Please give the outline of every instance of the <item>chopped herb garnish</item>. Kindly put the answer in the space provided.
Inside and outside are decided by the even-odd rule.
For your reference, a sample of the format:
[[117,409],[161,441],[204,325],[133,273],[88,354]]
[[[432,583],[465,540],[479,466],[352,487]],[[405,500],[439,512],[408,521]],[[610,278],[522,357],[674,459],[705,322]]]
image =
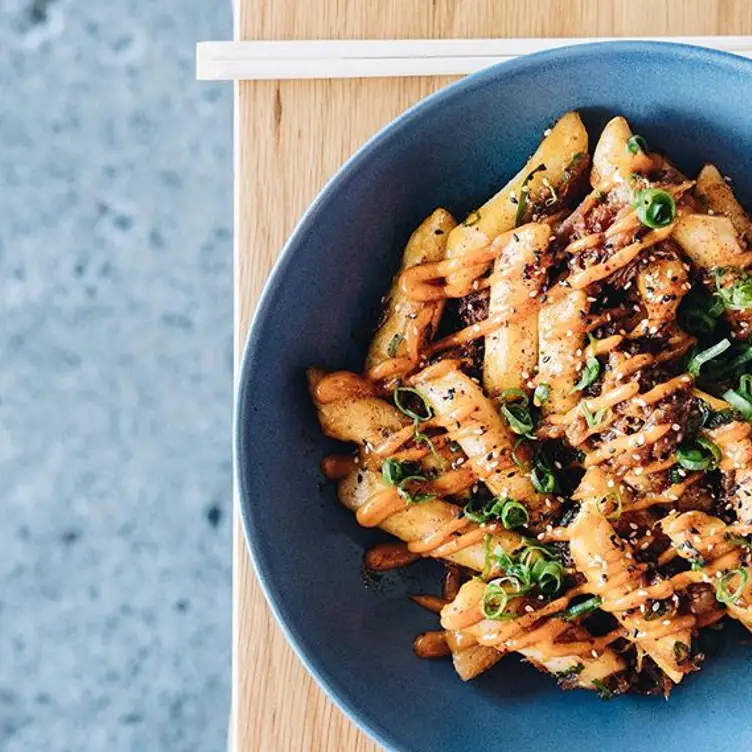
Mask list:
[[391,339],[388,346],[387,351],[389,357],[392,358],[396,357],[400,344],[405,340],[404,335],[398,332]]
[[[416,389],[408,387],[397,387],[394,391],[393,397],[395,405],[404,414],[415,421],[422,422],[429,420],[433,417],[433,410],[425,397]],[[420,405],[417,412],[408,405],[404,404],[406,400],[417,401]]]
[[415,463],[404,462],[391,458],[384,461],[382,465],[382,477],[385,483],[396,488],[399,495],[410,504],[418,504],[434,499],[436,495],[413,490],[415,484],[424,483],[429,480]]
[[658,229],[666,227],[672,223],[676,217],[676,207],[674,199],[671,194],[663,190],[655,188],[649,188],[638,191],[634,202],[638,218],[642,224],[652,229]]
[[394,391],[393,397],[396,407],[414,422],[414,439],[417,444],[423,443],[427,446],[435,459],[442,469],[446,466],[444,461],[439,454],[431,438],[420,429],[420,424],[431,419],[434,414],[433,410],[424,395],[414,388],[404,387],[397,387]]
[[597,358],[591,356],[586,359],[586,361],[580,380],[574,388],[574,391],[581,391],[583,390],[595,382],[600,374],[601,366]]
[[636,134],[629,138],[626,145],[627,149],[631,154],[646,153],[648,152],[648,147],[646,141],[642,136]]
[[500,410],[501,414],[504,416],[513,432],[531,439],[536,439],[532,433],[535,426],[535,422],[530,410],[528,397],[526,393],[519,389],[506,389],[501,396],[502,404]]
[[595,679],[591,682],[601,700],[608,701],[614,698],[614,694],[600,679]]
[[516,500],[508,498],[495,498],[483,503],[472,500],[466,504],[463,510],[465,517],[479,524],[487,523],[493,521],[500,521],[503,526],[508,529],[514,529],[526,525],[529,521],[529,514],[525,506]]
[[520,226],[523,222],[528,205],[529,199],[529,183],[537,173],[546,170],[545,164],[541,164],[534,169],[527,175],[522,184],[518,200],[515,221],[515,227]]
[[573,679],[579,675],[584,669],[584,664],[578,662],[570,667],[561,671],[554,673],[554,677],[560,680],[566,680]]

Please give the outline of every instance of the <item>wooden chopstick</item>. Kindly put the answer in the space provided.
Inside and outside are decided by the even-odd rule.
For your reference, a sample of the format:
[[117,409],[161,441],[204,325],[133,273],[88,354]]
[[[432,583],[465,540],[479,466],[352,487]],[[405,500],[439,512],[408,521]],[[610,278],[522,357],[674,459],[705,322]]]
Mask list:
[[[245,80],[351,78],[455,75],[465,75],[514,57],[556,47],[599,41],[620,41],[616,38],[511,38],[507,39],[332,40],[205,42],[197,44],[197,79],[202,80]],[[663,41],[702,46],[752,57],[752,36],[701,36],[697,37],[639,37],[643,41]]]

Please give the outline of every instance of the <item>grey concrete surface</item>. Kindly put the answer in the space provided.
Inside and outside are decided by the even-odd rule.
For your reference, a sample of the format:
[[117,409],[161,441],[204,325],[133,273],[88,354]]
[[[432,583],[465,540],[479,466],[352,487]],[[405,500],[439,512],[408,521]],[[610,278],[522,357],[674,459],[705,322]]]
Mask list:
[[232,34],[230,0],[0,0],[0,749],[4,751],[222,750],[229,706],[230,641],[231,381],[231,88],[194,82],[194,45],[198,39],[227,38]]

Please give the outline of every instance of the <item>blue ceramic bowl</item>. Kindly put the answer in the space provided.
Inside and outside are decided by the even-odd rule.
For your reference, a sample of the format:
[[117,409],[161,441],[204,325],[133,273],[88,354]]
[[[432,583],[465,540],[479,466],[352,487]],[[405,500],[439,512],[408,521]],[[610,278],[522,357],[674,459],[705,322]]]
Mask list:
[[510,656],[477,681],[463,685],[447,661],[431,662],[415,659],[410,646],[414,634],[435,627],[437,618],[406,601],[405,593],[438,588],[437,565],[429,561],[387,576],[376,586],[365,586],[361,568],[362,552],[382,534],[359,528],[351,514],[339,506],[332,485],[322,486],[318,461],[334,446],[321,436],[306,389],[304,370],[310,364],[358,370],[362,365],[375,308],[386,288],[411,230],[438,205],[461,217],[489,197],[522,165],[548,127],[566,110],[578,109],[594,137],[609,117],[622,113],[652,145],[665,148],[681,168],[695,175],[703,161],[712,161],[735,179],[740,199],[752,206],[752,61],[702,49],[668,44],[623,42],[569,47],[505,63],[452,85],[408,111],[368,143],[342,169],[313,204],[288,243],[266,287],[247,343],[236,413],[236,464],[243,520],[256,568],[275,614],[304,663],[342,709],[385,747],[404,752],[463,752],[471,750],[586,752],[752,750],[750,653],[736,632],[699,674],[689,676],[669,699],[625,697],[606,704],[591,692],[561,692],[552,680]]

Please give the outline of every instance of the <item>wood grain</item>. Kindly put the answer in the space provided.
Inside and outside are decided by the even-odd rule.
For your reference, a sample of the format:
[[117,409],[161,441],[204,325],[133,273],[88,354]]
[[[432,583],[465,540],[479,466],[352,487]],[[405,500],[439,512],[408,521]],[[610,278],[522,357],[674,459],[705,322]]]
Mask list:
[[[324,183],[366,139],[410,105],[448,83],[450,79],[430,79],[255,82],[236,84],[236,240],[235,245],[236,353],[239,357],[256,301],[275,257],[301,214]],[[742,0],[457,0],[237,0],[236,39],[376,38],[535,36],[599,36],[752,34],[752,3]],[[237,518],[234,538],[233,691],[232,746],[240,752],[374,752],[379,748],[362,734],[327,699],[303,669],[271,617],[252,570]]]

